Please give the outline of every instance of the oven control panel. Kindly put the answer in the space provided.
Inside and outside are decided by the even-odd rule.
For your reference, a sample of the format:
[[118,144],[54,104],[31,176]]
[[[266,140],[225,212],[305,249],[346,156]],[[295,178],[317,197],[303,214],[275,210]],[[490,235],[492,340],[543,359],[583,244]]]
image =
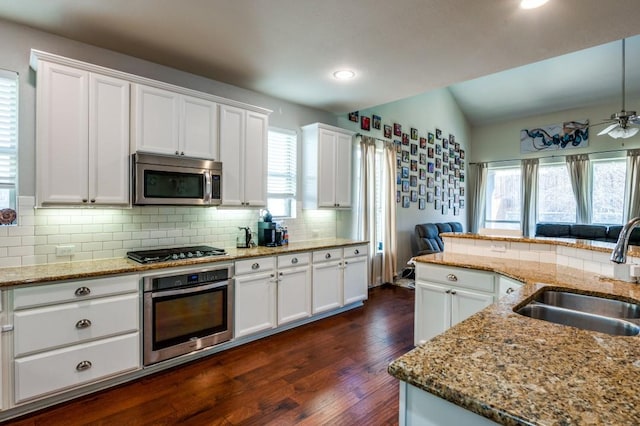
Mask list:
[[229,279],[229,269],[226,268],[195,272],[149,278],[145,278],[145,291],[150,291],[165,290],[189,286],[193,286],[210,283],[225,281]]

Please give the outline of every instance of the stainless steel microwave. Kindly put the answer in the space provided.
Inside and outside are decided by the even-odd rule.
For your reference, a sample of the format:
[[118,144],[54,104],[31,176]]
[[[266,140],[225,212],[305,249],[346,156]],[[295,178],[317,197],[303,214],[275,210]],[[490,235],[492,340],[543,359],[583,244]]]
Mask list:
[[222,163],[211,160],[143,153],[134,153],[133,158],[133,205],[179,205],[212,206],[221,204]]

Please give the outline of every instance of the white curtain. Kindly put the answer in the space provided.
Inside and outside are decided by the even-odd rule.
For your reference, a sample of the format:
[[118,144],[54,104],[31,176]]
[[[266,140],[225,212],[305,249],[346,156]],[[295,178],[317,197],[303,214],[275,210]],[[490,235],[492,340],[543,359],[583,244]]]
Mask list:
[[625,199],[623,221],[625,223],[632,218],[640,216],[640,150],[636,149],[627,151],[627,165],[625,189]]
[[469,164],[469,172],[472,190],[471,194],[471,203],[469,203],[470,233],[478,233],[479,230],[484,227],[486,203],[486,192],[488,169],[488,164],[486,163]]
[[521,166],[521,187],[522,201],[521,224],[523,236],[527,237],[535,235],[536,212],[538,179],[538,169],[539,159],[523,159]]
[[386,143],[384,146],[384,175],[383,184],[384,188],[383,197],[383,208],[384,222],[382,239],[383,251],[383,257],[382,278],[383,282],[392,282],[397,274],[396,268],[397,258],[396,213],[396,155],[395,150],[392,144]]
[[571,155],[566,157],[566,162],[576,203],[576,223],[581,224],[591,224],[591,218],[590,210],[591,200],[591,178],[589,158],[588,154]]
[[375,154],[376,148],[375,143],[375,139],[367,136],[362,136],[360,142],[360,191],[359,198],[360,198],[358,218],[360,233],[364,239],[369,241],[369,276],[371,280],[374,276],[373,265],[374,267],[373,257],[376,253],[375,210],[375,183],[376,169]]

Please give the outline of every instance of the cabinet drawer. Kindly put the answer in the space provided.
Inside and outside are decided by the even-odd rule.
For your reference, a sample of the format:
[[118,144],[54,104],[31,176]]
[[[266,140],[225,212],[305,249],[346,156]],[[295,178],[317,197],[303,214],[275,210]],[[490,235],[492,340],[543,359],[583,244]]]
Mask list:
[[260,258],[256,258],[238,261],[235,264],[235,271],[236,275],[249,274],[247,273],[266,272],[271,271],[275,269],[275,257],[264,257]]
[[14,305],[14,309],[18,309],[57,303],[82,300],[111,295],[133,292],[137,292],[139,288],[139,275],[131,275],[129,276],[120,276],[77,281],[63,282],[56,284],[49,284],[23,288],[18,288],[13,292]]
[[342,258],[343,251],[340,247],[339,249],[333,249],[314,251],[313,254],[313,262],[315,263],[327,261],[338,260]]
[[278,268],[282,269],[283,268],[301,266],[308,265],[310,262],[310,253],[296,253],[298,254],[282,255],[278,256]]
[[364,245],[352,246],[344,248],[344,257],[347,258],[355,257],[360,256],[366,256],[368,253],[368,245]]
[[134,333],[82,344],[17,359],[14,363],[15,373],[15,394],[16,402],[20,402],[30,398],[101,379],[122,372],[139,368],[139,333]]
[[139,327],[139,302],[137,293],[104,298],[17,311],[14,315],[14,346],[15,356],[21,355],[114,335],[137,331]]
[[416,279],[421,281],[442,283],[453,286],[466,288],[488,292],[494,292],[495,288],[493,273],[468,269],[429,264],[418,262],[416,264]]

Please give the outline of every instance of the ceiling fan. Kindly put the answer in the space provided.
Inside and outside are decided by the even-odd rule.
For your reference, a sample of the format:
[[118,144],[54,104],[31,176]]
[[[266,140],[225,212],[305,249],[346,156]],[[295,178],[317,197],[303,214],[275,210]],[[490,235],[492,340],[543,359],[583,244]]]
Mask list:
[[610,119],[594,125],[594,126],[612,123],[600,132],[597,135],[601,135],[607,134],[613,138],[629,138],[637,134],[640,129],[637,127],[632,127],[629,125],[640,125],[640,118],[636,113],[636,111],[625,111],[625,39],[622,39],[622,108],[620,112],[617,112],[611,115]]

